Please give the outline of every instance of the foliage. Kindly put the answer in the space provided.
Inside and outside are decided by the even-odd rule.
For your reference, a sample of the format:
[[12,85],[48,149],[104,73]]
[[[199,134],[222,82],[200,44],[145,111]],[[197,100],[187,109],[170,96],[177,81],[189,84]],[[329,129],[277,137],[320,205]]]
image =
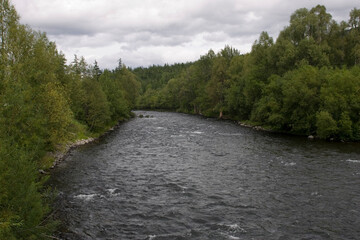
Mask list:
[[82,86],[85,92],[85,99],[83,107],[85,112],[84,120],[88,127],[90,131],[98,132],[104,129],[107,125],[109,123],[110,117],[109,103],[108,102],[105,94],[101,87],[100,83],[93,79],[83,79]]
[[20,24],[16,11],[8,0],[0,0],[0,239],[49,239],[56,223],[47,217],[50,211],[48,198],[49,192],[44,186],[47,177],[39,174],[39,169],[49,167],[45,160],[47,152],[55,151],[68,142],[75,140],[77,136],[87,136],[100,133],[118,121],[130,117],[130,111],[134,106],[140,90],[140,84],[132,73],[126,68],[113,72],[106,70],[104,75],[95,62],[94,66],[87,64],[84,58],[75,56],[74,61],[67,67],[64,55],[57,51],[55,43],[49,41],[44,33],[32,31],[29,27]]
[[182,66],[178,65],[153,66],[149,68],[140,68],[133,71],[141,81],[144,91],[137,106],[141,108],[162,108],[211,116],[216,116],[251,122],[274,130],[304,135],[311,134],[316,134],[323,139],[334,138],[341,140],[360,140],[360,115],[360,99],[359,90],[360,78],[358,66],[360,62],[360,32],[359,27],[360,11],[356,8],[351,11],[349,21],[338,23],[334,21],[324,6],[318,5],[311,9],[304,8],[296,10],[291,16],[290,23],[279,35],[276,42],[265,31],[260,34],[259,39],[255,41],[249,54],[240,55],[239,51],[229,46],[216,53],[211,50],[197,61]]
[[336,122],[329,113],[325,111],[320,111],[316,116],[317,119],[316,124],[317,130],[317,134],[320,138],[325,139],[335,136],[338,131],[338,128]]
[[0,156],[2,160],[0,164],[0,239],[46,239],[46,234],[49,234],[53,230],[54,222],[43,221],[44,216],[49,213],[49,209],[46,203],[41,185],[37,178],[36,171],[36,162],[34,162],[34,156],[24,150],[21,146],[17,146],[16,143],[10,140],[1,140]]

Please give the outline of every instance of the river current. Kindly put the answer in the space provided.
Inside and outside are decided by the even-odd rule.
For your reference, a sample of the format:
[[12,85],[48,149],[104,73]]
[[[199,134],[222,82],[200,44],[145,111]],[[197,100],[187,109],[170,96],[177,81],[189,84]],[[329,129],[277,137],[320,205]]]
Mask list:
[[56,217],[64,223],[56,236],[61,239],[79,240],[84,239],[147,239],[151,240],[176,239],[210,239],[214,240],[231,239],[360,239],[360,145],[356,143],[335,143],[309,140],[305,138],[263,132],[243,127],[229,121],[222,121],[177,113],[135,111],[136,115],[150,116],[142,118],[138,117],[120,125],[116,130],[98,141],[76,149],[53,171],[50,183],[59,193],[54,206]]

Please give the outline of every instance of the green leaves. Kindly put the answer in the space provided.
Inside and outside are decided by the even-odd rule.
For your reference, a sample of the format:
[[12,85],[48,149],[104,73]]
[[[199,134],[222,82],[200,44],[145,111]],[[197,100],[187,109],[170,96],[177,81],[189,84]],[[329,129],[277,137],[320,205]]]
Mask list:
[[317,136],[321,138],[322,139],[327,139],[336,136],[336,135],[338,132],[338,128],[336,122],[329,113],[325,111],[320,111],[322,112],[317,113],[316,118],[316,123],[317,131],[316,129]]
[[328,112],[337,123],[339,130],[337,138],[345,140],[357,140],[358,138],[357,122],[359,122],[360,118],[359,114],[360,110],[360,99],[359,95],[360,87],[360,73],[358,67],[355,67],[350,70],[346,69],[341,69],[329,71],[327,77],[323,83],[320,96],[321,100],[321,104],[320,109]]
[[353,139],[353,129],[352,125],[353,125],[352,121],[350,118],[348,113],[347,112],[343,112],[338,123],[339,129],[339,137],[344,140],[348,140]]
[[356,29],[354,30],[360,31],[360,9],[354,8],[350,13],[350,15],[349,24],[352,29]]
[[39,174],[39,170],[51,166],[47,161],[47,152],[56,150],[79,135],[99,134],[113,124],[130,116],[130,110],[134,105],[139,92],[139,84],[132,73],[126,67],[119,72],[111,72],[102,78],[102,72],[97,65],[93,67],[87,64],[84,58],[76,58],[71,66],[66,66],[64,56],[57,51],[55,43],[50,42],[44,33],[36,32],[18,22],[19,18],[14,8],[8,0],[0,0],[0,239],[48,239],[56,223],[49,218],[43,219],[50,213],[48,198],[49,194],[43,185],[47,178]]
[[85,99],[83,107],[84,107],[85,113],[84,119],[89,128],[90,131],[98,132],[104,130],[110,120],[110,115],[109,104],[107,100],[106,96],[101,87],[100,83],[93,79],[86,79],[82,82],[85,93]]
[[41,235],[45,233],[50,233],[53,229],[54,224],[50,221],[43,221],[44,216],[50,212],[48,208],[41,192],[43,192],[41,184],[38,182],[37,163],[33,161],[36,156],[25,150],[25,148],[20,146],[10,138],[7,139],[1,138],[0,143],[0,216],[0,239],[42,239]]

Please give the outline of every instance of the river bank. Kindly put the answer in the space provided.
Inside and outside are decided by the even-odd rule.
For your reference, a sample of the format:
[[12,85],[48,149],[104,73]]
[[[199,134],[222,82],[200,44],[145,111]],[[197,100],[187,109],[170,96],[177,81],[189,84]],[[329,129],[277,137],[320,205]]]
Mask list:
[[[215,119],[222,121],[230,121],[240,126],[253,129],[257,131],[262,131],[277,134],[284,134],[292,136],[298,136],[306,138],[310,140],[319,140],[320,138],[315,135],[309,134],[311,135],[303,134],[297,134],[289,132],[280,131],[269,128],[271,127],[267,127],[248,121],[240,121],[235,119],[230,116],[226,115],[224,115],[220,118],[218,117],[205,115],[201,113],[197,113],[181,111],[174,110],[158,109],[154,109],[148,110],[144,109],[136,110],[138,111],[147,111],[164,112],[168,112],[181,113],[198,116],[206,118],[210,118]],[[332,138],[331,138],[326,141],[335,141],[336,143],[336,139]],[[141,117],[140,115],[136,117]],[[338,141],[341,142],[345,142],[343,141]]]
[[[48,154],[52,159],[53,157],[53,162],[49,169],[53,169],[68,156],[71,152],[73,150],[80,146],[81,146],[98,141],[101,138],[107,135],[112,132],[116,129],[122,124],[128,120],[128,119],[120,121],[117,124],[100,134],[96,137],[90,137],[82,139],[77,140],[74,142],[69,142],[63,146],[59,147],[59,150],[52,152],[48,153]],[[44,170],[40,169],[39,172],[45,174],[43,173],[47,173]]]

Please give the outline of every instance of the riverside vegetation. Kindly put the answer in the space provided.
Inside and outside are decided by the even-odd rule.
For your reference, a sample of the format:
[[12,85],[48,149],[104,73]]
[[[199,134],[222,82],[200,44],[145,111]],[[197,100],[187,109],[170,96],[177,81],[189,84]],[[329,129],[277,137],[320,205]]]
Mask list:
[[241,55],[237,49],[227,46],[216,54],[212,50],[193,63],[138,68],[132,69],[142,83],[144,94],[139,98],[138,109],[170,109],[182,112],[224,117],[262,127],[266,129],[302,135],[315,135],[322,139],[334,139],[348,141],[360,141],[360,9],[351,10],[349,22],[336,23],[323,5],[319,5],[311,9],[299,9],[291,15],[290,24],[281,31],[276,41],[265,32],[262,32],[258,40],[254,42],[251,53]]
[[12,4],[7,0],[0,0],[0,55],[1,59],[0,66],[0,239],[49,239],[56,224],[51,218],[49,204],[53,194],[43,185],[48,177],[39,173],[39,169],[46,169],[52,166],[54,159],[49,152],[62,151],[68,143],[85,138],[98,136],[121,120],[129,118],[141,85],[132,73],[120,62],[118,67],[114,70],[100,70],[96,62],[92,65],[87,64],[84,59],[76,56],[71,64],[66,65],[66,60],[63,54],[57,50],[55,44],[49,41],[45,33],[33,31],[30,27],[20,24],[18,15]]
[[67,65],[65,57],[47,37],[45,33],[33,31],[30,27],[20,24],[18,15],[9,0],[0,0],[0,196],[0,239],[49,239],[57,223],[51,218],[49,205],[54,194],[43,185],[48,177],[39,173],[39,169],[48,169],[54,162],[51,152],[60,151],[70,142],[99,135],[121,120],[131,117],[131,108],[169,109],[212,116],[224,116],[277,130],[300,134],[315,134],[324,139],[330,138],[360,140],[360,67],[360,10],[351,10],[349,22],[335,23],[322,5],[309,10],[300,8],[291,17],[290,25],[283,30],[275,42],[266,32],[261,33],[259,40],[254,43],[251,53],[241,55],[237,50],[227,46],[217,54],[211,50],[197,61],[191,63],[128,69],[119,61],[118,67],[113,70],[100,70],[96,62],[92,65],[87,64],[84,58],[75,56],[71,64]]

